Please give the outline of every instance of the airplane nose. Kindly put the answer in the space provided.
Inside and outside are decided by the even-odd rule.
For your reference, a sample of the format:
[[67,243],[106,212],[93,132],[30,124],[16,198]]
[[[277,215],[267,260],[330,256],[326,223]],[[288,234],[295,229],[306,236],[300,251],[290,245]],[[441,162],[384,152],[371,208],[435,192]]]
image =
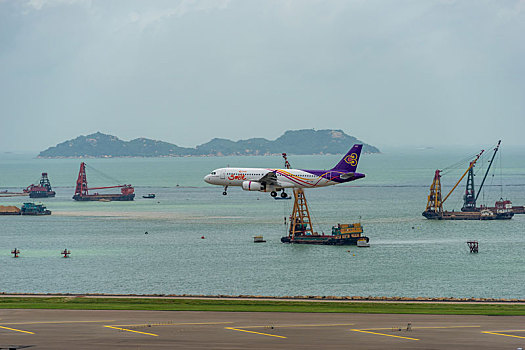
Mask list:
[[204,178],[204,180],[205,182],[210,183],[210,175],[206,175]]

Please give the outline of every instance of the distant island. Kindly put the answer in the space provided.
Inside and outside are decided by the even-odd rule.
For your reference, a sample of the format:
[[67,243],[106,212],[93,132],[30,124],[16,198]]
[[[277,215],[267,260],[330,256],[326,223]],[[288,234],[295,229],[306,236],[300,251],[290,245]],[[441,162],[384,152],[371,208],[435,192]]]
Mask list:
[[39,153],[38,158],[69,158],[92,157],[169,157],[192,156],[219,156],[242,155],[268,155],[286,153],[298,155],[325,154],[345,154],[354,143],[363,143],[363,153],[380,153],[379,149],[363,142],[352,136],[348,135],[341,130],[323,130],[305,129],[286,131],[283,135],[273,141],[262,138],[253,138],[245,140],[233,141],[227,139],[215,138],[208,142],[193,148],[180,147],[174,144],[145,138],[139,138],[129,141],[124,141],[115,136],[104,134],[100,132],[66,141]]

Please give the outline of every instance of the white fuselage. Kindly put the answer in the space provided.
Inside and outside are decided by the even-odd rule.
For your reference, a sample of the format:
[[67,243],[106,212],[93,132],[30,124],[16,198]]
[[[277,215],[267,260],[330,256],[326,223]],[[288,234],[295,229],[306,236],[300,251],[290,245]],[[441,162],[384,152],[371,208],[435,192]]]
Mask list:
[[[223,186],[239,186],[246,190],[257,190],[267,192],[274,191],[286,188],[300,188],[323,187],[337,184],[337,182],[331,181],[321,175],[316,175],[307,171],[296,169],[278,169],[256,168],[221,168],[213,171],[203,179],[208,183]],[[249,189],[249,182],[258,183],[268,172],[275,172],[277,179],[276,184],[264,187],[264,189]],[[331,174],[328,170],[326,174]]]

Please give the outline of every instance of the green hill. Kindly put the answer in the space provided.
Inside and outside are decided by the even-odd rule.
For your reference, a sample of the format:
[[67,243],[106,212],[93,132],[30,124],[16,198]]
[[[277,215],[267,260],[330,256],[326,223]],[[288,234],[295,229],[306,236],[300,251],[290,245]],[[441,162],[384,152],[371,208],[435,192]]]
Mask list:
[[215,138],[208,142],[193,148],[186,148],[162,141],[140,138],[129,141],[124,141],[115,136],[104,134],[100,132],[66,141],[40,152],[38,158],[67,158],[90,157],[151,157],[174,156],[215,156],[238,155],[260,155],[279,154],[283,152],[291,154],[337,154],[346,153],[354,143],[364,143],[363,151],[367,153],[379,153],[378,149],[361,141],[354,137],[346,134],[341,130],[323,130],[306,129],[300,130],[287,131],[281,136],[273,141],[262,138],[253,138],[245,140],[233,141],[226,139]]

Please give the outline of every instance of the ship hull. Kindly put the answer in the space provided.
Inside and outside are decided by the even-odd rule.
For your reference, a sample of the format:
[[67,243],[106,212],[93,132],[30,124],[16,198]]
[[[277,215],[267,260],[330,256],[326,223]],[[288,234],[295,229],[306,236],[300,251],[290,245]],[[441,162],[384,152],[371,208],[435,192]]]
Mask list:
[[29,197],[32,198],[50,198],[55,197],[55,194],[57,194],[53,191],[32,191],[30,192],[29,193]]
[[124,195],[118,194],[99,194],[95,195],[83,195],[85,196],[75,195],[74,194],[73,199],[77,201],[133,201],[135,196],[135,194]]
[[445,211],[441,216],[437,213],[430,211],[426,211],[421,214],[426,218],[432,220],[508,220],[513,217],[514,213],[502,213],[496,214],[489,216],[485,216],[481,215],[481,212],[451,212]]
[[322,245],[357,245],[357,241],[365,239],[368,244],[370,238],[362,236],[358,237],[341,238],[337,238],[334,236],[308,235],[299,235],[301,236],[296,236],[292,239],[291,237],[287,236],[281,238],[281,243],[307,244]]
[[25,211],[21,212],[21,215],[29,215],[34,216],[47,215],[51,215],[51,211],[49,210],[46,210],[42,211]]

